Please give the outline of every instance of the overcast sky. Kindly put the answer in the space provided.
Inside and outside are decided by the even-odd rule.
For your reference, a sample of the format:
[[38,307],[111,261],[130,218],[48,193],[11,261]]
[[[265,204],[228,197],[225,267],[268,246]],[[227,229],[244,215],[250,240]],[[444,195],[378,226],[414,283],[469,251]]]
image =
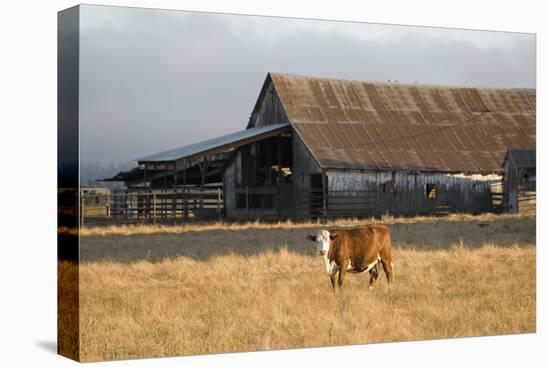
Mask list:
[[522,87],[535,88],[535,34],[459,30],[281,18],[213,14],[117,7],[89,6],[81,6],[80,81],[80,139],[81,161],[87,164],[98,162],[102,165],[122,164],[145,155],[196,142],[245,128],[266,74],[271,71],[316,76],[378,81],[397,80],[401,83],[409,82],[498,87]]

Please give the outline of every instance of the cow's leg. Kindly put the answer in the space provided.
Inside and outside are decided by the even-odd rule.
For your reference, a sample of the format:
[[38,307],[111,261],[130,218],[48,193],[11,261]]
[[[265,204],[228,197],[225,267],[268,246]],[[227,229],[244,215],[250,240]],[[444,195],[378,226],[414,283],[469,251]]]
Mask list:
[[391,284],[393,281],[393,268],[391,260],[391,257],[390,259],[386,258],[382,258],[382,260],[381,260],[383,268],[387,278],[388,284]]
[[372,289],[373,285],[376,281],[378,277],[378,264],[370,270],[370,280],[369,289]]
[[338,280],[338,284],[340,288],[341,288],[347,272],[347,266],[344,265],[346,264],[340,264],[339,275]]
[[327,271],[330,278],[333,289],[335,288],[336,278],[336,274],[339,270],[339,269],[335,262],[333,260],[329,265],[327,260]]

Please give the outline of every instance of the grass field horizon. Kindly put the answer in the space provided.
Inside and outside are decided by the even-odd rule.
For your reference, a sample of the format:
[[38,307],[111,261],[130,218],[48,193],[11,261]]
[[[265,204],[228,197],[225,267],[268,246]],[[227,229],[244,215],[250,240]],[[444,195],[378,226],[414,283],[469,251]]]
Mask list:
[[535,216],[488,215],[449,218],[384,218],[392,231],[394,251],[395,282],[390,290],[383,275],[369,292],[367,274],[348,275],[343,290],[333,291],[321,260],[304,236],[318,228],[364,224],[369,221],[337,221],[329,224],[309,223],[295,225],[250,223],[226,229],[223,224],[175,230],[128,233],[128,228],[81,236],[80,293],[80,357],[83,361],[310,347],[536,332],[536,271]]

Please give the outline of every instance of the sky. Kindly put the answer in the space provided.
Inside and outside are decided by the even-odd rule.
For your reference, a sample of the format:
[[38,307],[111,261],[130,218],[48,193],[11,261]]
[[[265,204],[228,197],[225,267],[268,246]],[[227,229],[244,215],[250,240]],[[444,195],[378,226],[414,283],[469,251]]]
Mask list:
[[324,77],[378,81],[396,80],[400,83],[445,84],[486,87],[535,88],[536,80],[535,34],[468,30],[285,18],[219,14],[135,8],[82,5],[80,19],[80,153],[83,178],[92,179],[114,174],[135,164],[136,158],[244,129],[267,73],[276,72]]

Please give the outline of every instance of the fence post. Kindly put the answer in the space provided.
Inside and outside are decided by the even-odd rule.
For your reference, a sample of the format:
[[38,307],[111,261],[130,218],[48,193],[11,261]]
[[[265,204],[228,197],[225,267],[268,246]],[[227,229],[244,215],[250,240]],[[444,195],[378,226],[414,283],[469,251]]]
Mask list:
[[156,224],[156,193],[153,192],[153,211],[152,209],[153,215],[153,224]]
[[282,216],[281,199],[281,186],[279,185],[277,185],[277,191],[276,196],[278,211],[278,219],[281,220],[282,220]]
[[248,187],[247,185],[244,189],[245,196],[244,194],[244,196],[246,204],[246,220],[249,220],[250,218],[250,213],[248,209]]
[[221,190],[222,189],[218,188],[217,204],[218,212],[218,219],[221,219]]
[[176,203],[177,197],[175,189],[174,191],[171,195],[172,201],[172,224],[175,224],[176,222]]
[[184,188],[183,200],[184,210],[184,219],[187,219],[188,217],[188,189],[186,188]]
[[249,203],[248,190],[248,186],[246,186],[245,189],[245,198],[246,206],[247,220],[249,220]]

